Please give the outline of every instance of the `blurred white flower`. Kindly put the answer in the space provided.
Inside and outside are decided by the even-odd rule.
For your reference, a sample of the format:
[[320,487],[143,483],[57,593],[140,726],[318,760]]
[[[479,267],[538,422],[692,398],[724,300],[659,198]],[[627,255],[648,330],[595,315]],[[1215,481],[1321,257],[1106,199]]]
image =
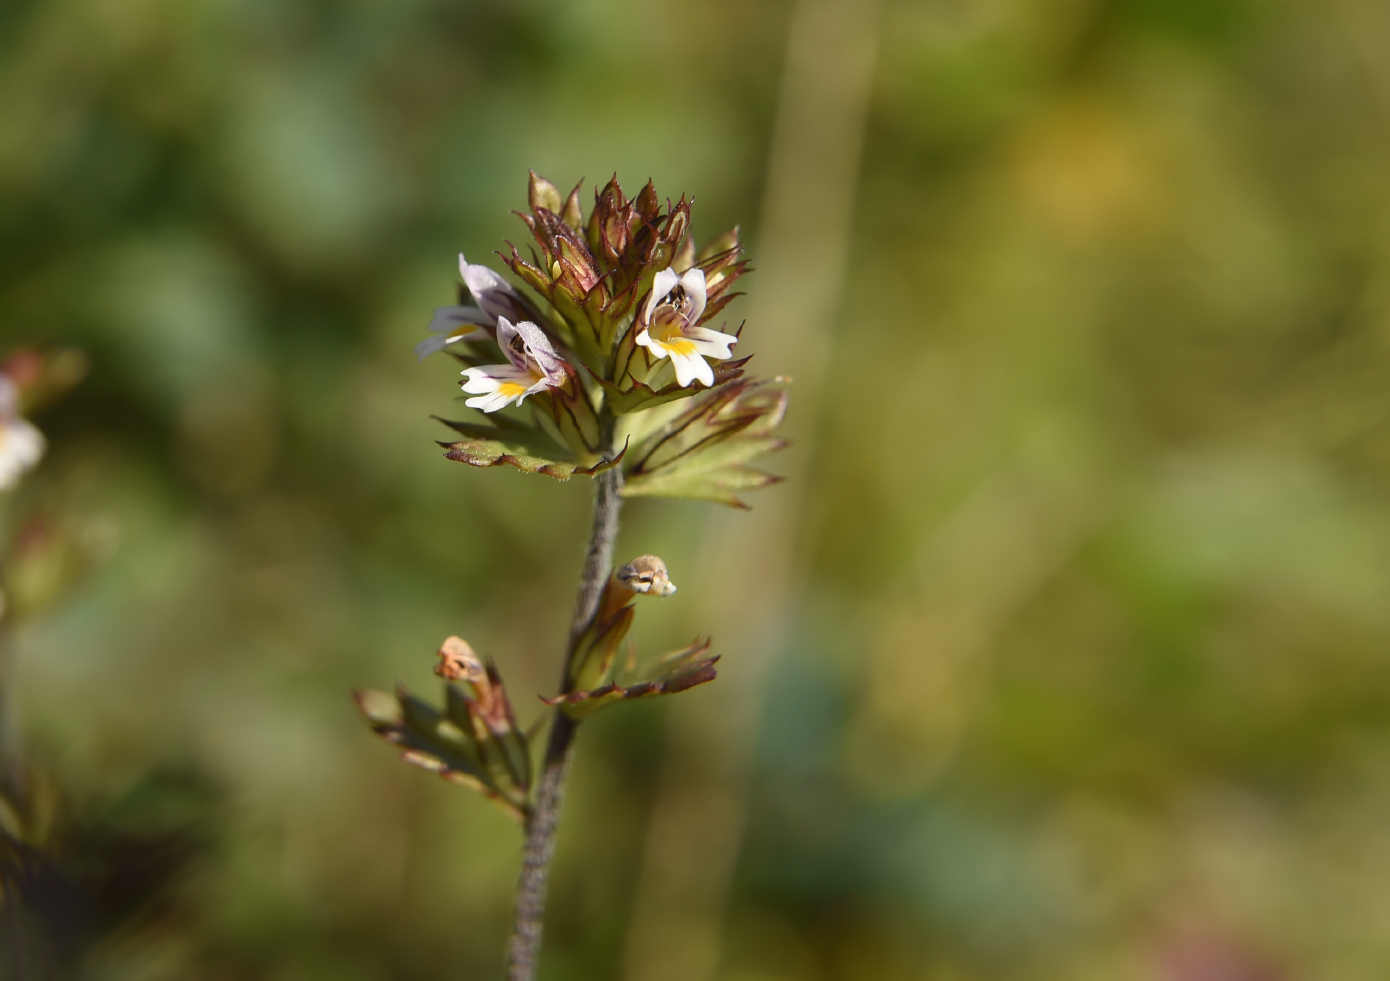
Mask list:
[[19,415],[19,394],[16,384],[6,375],[0,373],[0,491],[14,486],[22,476],[39,462],[45,450],[45,440],[39,430]]
[[657,358],[670,357],[678,384],[684,388],[697,380],[710,387],[714,381],[713,367],[705,359],[725,360],[731,356],[730,348],[738,337],[696,325],[705,310],[707,293],[704,270],[694,267],[681,276],[668,268],[657,273],[644,309],[635,343],[646,348]]
[[558,355],[542,330],[533,322],[521,321],[514,326],[506,317],[498,317],[498,343],[510,364],[466,368],[462,373],[467,380],[463,385],[464,392],[478,396],[465,401],[466,405],[489,413],[501,409],[514,399],[519,406],[527,396],[563,385],[568,377],[564,360]]

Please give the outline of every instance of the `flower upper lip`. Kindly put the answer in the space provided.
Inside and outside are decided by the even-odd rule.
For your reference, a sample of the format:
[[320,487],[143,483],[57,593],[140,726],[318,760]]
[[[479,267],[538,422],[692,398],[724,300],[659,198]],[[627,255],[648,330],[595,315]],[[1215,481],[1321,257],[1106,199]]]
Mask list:
[[566,377],[565,362],[557,353],[545,333],[534,323],[523,320],[514,325],[504,317],[498,317],[498,342],[503,352],[514,366],[520,369],[528,369],[534,364],[545,378],[552,383],[550,387],[562,384]]
[[494,324],[502,317],[518,319],[518,313],[522,311],[519,294],[498,272],[484,265],[467,263],[464,253],[459,253],[460,275],[481,312]]
[[[459,305],[436,308],[428,327],[434,336],[428,337],[415,347],[415,352],[420,360],[432,353],[443,350],[447,345],[460,341],[470,342],[483,340],[494,335],[500,319],[505,318],[520,321],[527,315],[520,295],[498,272],[484,265],[468,263],[464,254],[459,253],[460,275],[474,301],[474,305]],[[464,330],[470,326],[477,329]]]
[[[677,302],[682,305],[675,310],[685,319],[686,325],[692,326],[698,323],[706,307],[707,291],[704,271],[697,267],[689,270],[682,276],[669,268],[659,271],[654,278],[652,289],[643,312],[643,323],[649,325],[658,306],[679,286],[683,296]],[[687,302],[689,308],[683,308]]]

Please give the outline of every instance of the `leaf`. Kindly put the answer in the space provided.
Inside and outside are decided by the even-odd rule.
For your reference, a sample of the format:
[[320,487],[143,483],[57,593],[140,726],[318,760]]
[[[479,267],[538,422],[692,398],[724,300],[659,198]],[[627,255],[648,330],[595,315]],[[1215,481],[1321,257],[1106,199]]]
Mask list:
[[638,496],[680,498],[706,500],[742,510],[749,510],[750,506],[740,499],[739,494],[762,489],[780,483],[784,478],[749,467],[724,467],[705,470],[686,468],[670,474],[652,476],[634,484],[626,485],[623,490],[624,496]]
[[617,416],[651,408],[676,400],[700,395],[740,378],[743,374],[743,368],[751,357],[721,362],[714,369],[714,385],[710,388],[683,387],[674,382],[655,390],[641,381],[634,381],[631,388],[625,389],[603,378],[599,378],[607,403]]
[[373,731],[402,750],[402,759],[483,794],[520,821],[529,813],[529,794],[534,775],[528,736],[520,730],[497,667],[491,662],[484,663],[461,637],[448,637],[440,648],[436,673],[445,679],[445,706],[442,711],[416,697],[402,686],[394,693],[376,690],[355,691],[354,700]]
[[706,657],[711,641],[698,639],[689,646],[658,659],[635,677],[612,682],[599,688],[575,691],[551,698],[541,698],[545,704],[558,707],[573,719],[581,719],[603,707],[618,701],[674,694],[714,680],[717,675],[715,665],[720,657]]
[[705,499],[746,510],[747,506],[737,495],[777,483],[782,479],[747,465],[753,461],[787,447],[788,441],[772,434],[785,416],[787,393],[760,383],[739,379],[709,393],[696,404],[645,439],[635,448],[623,490],[624,496],[654,496]]
[[612,459],[585,465],[575,460],[571,452],[557,443],[543,431],[506,417],[494,417],[489,424],[479,424],[439,420],[467,438],[461,440],[439,443],[446,451],[446,458],[482,468],[507,464],[527,473],[541,473],[559,480],[567,480],[574,475],[591,476],[617,465],[623,457],[627,447]]
[[460,434],[470,438],[497,443],[511,452],[533,456],[566,461],[573,459],[573,454],[557,442],[544,430],[508,416],[495,414],[487,417],[487,422],[478,423],[447,420],[437,416],[432,417]]
[[631,604],[621,607],[608,617],[591,625],[579,641],[571,665],[573,684],[577,687],[586,687],[598,684],[608,674],[619,646],[629,631],[635,615],[635,607]]
[[438,774],[442,778],[477,791],[500,806],[516,820],[525,820],[525,794],[506,793],[494,784],[486,766],[467,732],[453,719],[433,708],[402,687],[394,693],[378,690],[359,690],[352,693],[359,709],[371,728],[386,741],[401,749],[401,758],[406,762]]

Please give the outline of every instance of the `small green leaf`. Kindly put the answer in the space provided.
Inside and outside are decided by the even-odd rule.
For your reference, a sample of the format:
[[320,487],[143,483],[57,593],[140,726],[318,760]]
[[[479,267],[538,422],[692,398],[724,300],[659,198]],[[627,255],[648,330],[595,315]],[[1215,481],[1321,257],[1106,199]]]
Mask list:
[[742,510],[750,510],[749,506],[739,498],[738,494],[762,489],[781,482],[784,478],[746,467],[722,467],[708,470],[684,469],[672,473],[640,478],[625,484],[622,493],[628,497],[644,496],[706,500]]
[[[361,690],[353,693],[358,708],[375,733],[401,750],[401,758],[406,762],[437,774],[442,778],[477,791],[501,807],[516,820],[524,820],[526,812],[526,790],[529,780],[529,757],[523,768],[523,780],[498,779],[504,776],[486,758],[491,747],[478,741],[470,718],[460,718],[456,712],[456,698],[450,696],[448,713],[442,713],[401,687],[396,694],[378,690]],[[497,761],[511,771],[511,759],[504,758]],[[502,751],[510,757],[512,750],[507,748]]]
[[603,623],[593,625],[581,638],[575,652],[571,667],[574,686],[578,688],[598,686],[608,674],[619,646],[628,633],[635,615],[635,609],[631,604],[621,608]]
[[743,368],[751,357],[722,362],[714,367],[714,384],[711,388],[699,387],[683,387],[674,382],[655,390],[641,382],[633,382],[631,388],[625,389],[603,378],[599,378],[607,403],[615,414],[622,415],[651,408],[677,400],[701,395],[740,378],[743,374]]
[[583,185],[582,179],[574,188],[565,201],[561,215],[562,220],[575,232],[581,232],[583,224],[583,218],[579,195]]
[[548,705],[557,706],[571,718],[582,719],[603,707],[618,701],[674,694],[714,680],[717,674],[715,666],[720,657],[706,657],[711,641],[698,639],[689,646],[658,659],[632,675],[598,688],[576,691],[552,698],[541,699]]
[[789,442],[772,434],[785,415],[787,392],[740,379],[708,393],[699,402],[641,441],[628,467],[623,496],[654,496],[705,499],[739,508],[748,507],[737,495],[775,484],[782,479],[748,466],[751,462],[786,447]]
[[486,422],[469,422],[445,420],[437,416],[433,418],[468,438],[497,443],[509,452],[551,459],[566,461],[574,458],[565,447],[558,443],[544,430],[509,416],[498,414],[486,416]]
[[[585,465],[573,460],[553,459],[527,451],[535,443],[523,443],[511,438],[500,439],[471,437],[450,443],[438,443],[446,449],[445,457],[476,467],[499,467],[503,464],[511,465],[525,474],[542,474],[565,482],[576,474],[582,477],[591,477],[617,465],[624,455],[620,453],[611,460],[599,460],[596,464]],[[557,451],[553,456],[563,456],[567,452],[550,441]],[[458,430],[462,424],[449,423]]]

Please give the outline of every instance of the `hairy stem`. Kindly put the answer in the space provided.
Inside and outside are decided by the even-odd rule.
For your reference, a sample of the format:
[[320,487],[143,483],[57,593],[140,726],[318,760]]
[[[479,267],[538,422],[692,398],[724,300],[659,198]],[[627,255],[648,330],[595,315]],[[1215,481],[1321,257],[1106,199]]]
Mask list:
[[[508,981],[533,981],[541,944],[546,893],[577,724],[562,711],[557,710],[543,763],[534,807],[525,825],[526,837],[517,890],[515,927],[508,953]],[[569,664],[576,642],[595,615],[606,582],[610,573],[621,508],[622,473],[616,466],[594,478],[597,491],[592,531],[580,584],[562,678],[562,692],[569,692]]]

